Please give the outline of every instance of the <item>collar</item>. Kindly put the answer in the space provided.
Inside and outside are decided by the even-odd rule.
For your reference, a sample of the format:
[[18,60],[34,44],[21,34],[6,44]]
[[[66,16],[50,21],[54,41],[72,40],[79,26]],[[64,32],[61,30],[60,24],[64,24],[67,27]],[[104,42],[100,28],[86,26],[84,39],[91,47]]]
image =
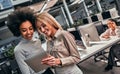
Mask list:
[[61,29],[58,29],[54,36],[54,38],[56,38],[60,35],[61,31]]
[[55,40],[60,34],[61,33],[61,29],[58,29],[55,34],[52,38],[50,37],[47,38],[47,40],[52,41],[50,40]]

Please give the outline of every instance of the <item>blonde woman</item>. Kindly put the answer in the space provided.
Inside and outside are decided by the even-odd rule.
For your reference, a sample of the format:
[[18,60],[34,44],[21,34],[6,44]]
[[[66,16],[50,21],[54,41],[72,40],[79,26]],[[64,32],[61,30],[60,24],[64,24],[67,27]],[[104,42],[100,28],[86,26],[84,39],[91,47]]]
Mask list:
[[55,71],[55,74],[83,74],[81,70],[80,70],[76,64],[80,61],[80,56],[78,51],[77,48],[75,41],[72,35],[68,32],[63,30],[59,23],[48,13],[44,12],[42,13],[37,15],[36,27],[39,33],[41,33],[45,34],[45,35],[47,38],[47,51],[49,52],[50,56],[46,58],[45,57],[42,61],[43,64],[45,64],[49,65],[53,67]]

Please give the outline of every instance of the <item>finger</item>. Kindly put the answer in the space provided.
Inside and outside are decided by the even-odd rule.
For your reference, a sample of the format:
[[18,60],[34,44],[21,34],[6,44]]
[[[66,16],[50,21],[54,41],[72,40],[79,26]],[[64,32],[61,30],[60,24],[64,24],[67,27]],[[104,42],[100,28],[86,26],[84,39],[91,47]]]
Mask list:
[[46,55],[49,57],[52,55],[48,54]]
[[51,66],[55,66],[56,65],[55,62],[53,62],[50,61],[46,63]]
[[52,60],[55,58],[52,56],[50,57],[48,57],[42,60],[42,62]]

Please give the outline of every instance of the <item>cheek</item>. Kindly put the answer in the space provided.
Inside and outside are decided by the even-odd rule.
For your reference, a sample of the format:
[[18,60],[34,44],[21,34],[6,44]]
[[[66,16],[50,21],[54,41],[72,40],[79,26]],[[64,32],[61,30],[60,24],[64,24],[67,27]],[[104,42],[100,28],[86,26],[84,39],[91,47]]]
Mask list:
[[38,31],[41,25],[40,24],[42,23],[37,22],[35,26],[37,29]]
[[49,29],[48,34],[51,35],[52,33],[51,29],[50,31]]
[[116,27],[115,23],[113,26],[114,27]]
[[40,26],[36,26],[37,31],[40,33],[41,33],[41,27]]
[[42,33],[38,28],[37,30],[39,34]]
[[31,32],[33,36],[34,30],[31,31]]
[[111,26],[113,25],[108,25],[109,28],[113,27]]
[[26,36],[26,34],[22,32],[21,31],[21,36],[24,37]]
[[47,27],[44,28],[49,31],[51,30],[51,28]]
[[39,27],[36,27],[37,31],[40,33],[41,32]]
[[111,24],[111,28],[114,28],[116,26],[112,25]]

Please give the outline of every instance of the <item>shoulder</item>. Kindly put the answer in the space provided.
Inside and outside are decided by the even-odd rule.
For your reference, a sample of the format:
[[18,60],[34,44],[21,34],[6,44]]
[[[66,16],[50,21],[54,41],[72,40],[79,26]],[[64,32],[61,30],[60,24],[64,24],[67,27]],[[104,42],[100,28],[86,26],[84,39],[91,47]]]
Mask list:
[[23,43],[22,45],[21,41],[19,44],[15,46],[14,51],[15,54],[18,54],[22,52]]
[[15,54],[21,51],[21,46],[19,44],[14,48],[14,52]]
[[59,37],[67,39],[74,39],[74,37],[70,32],[63,30],[61,30],[61,32],[59,36]]
[[111,29],[107,29],[106,31],[111,31]]
[[108,33],[112,30],[110,29],[106,29],[106,31],[102,33],[105,34],[103,33]]
[[61,30],[60,35],[61,36],[66,36],[73,35],[67,31],[63,30]]

